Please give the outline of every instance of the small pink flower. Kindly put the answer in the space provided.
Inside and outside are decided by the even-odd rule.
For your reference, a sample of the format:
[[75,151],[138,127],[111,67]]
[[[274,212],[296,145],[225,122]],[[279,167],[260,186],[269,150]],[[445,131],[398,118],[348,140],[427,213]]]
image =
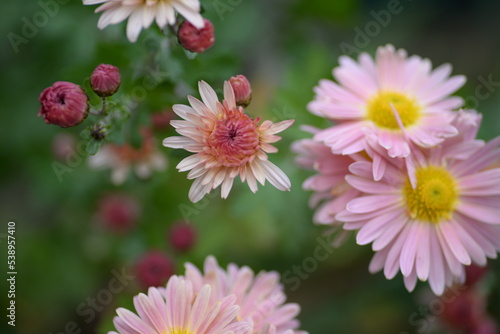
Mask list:
[[288,120],[277,123],[266,121],[258,125],[259,119],[253,120],[245,114],[242,107],[237,107],[233,90],[228,81],[224,83],[224,101],[220,103],[214,90],[206,82],[200,81],[199,88],[203,102],[191,96],[187,96],[192,107],[181,105],[173,105],[173,111],[185,120],[171,120],[171,124],[181,136],[167,137],[162,144],[167,147],[184,149],[194,154],[181,161],[177,166],[180,172],[189,170],[188,179],[196,179],[189,192],[189,197],[192,202],[197,202],[213,189],[221,186],[221,197],[226,198],[231,190],[234,179],[239,175],[243,183],[246,180],[252,192],[256,192],[258,188],[257,183],[265,184],[266,179],[275,187],[283,191],[289,191],[291,186],[290,181],[283,171],[269,161],[266,153],[274,153],[278,150],[270,144],[282,139],[275,135],[291,126],[294,121]]
[[[352,174],[346,177],[348,183],[365,195],[351,200],[343,211],[336,215],[337,220],[346,222],[345,228],[349,230],[358,229],[357,242],[362,245],[372,243],[372,248],[376,253],[370,265],[370,272],[376,272],[383,269],[386,278],[391,279],[401,270],[408,291],[414,290],[417,279],[428,281],[432,290],[438,295],[455,282],[463,282],[465,278],[464,267],[474,263],[483,267],[487,262],[487,258],[495,258],[500,250],[500,180],[500,168],[494,164],[500,153],[500,136],[483,146],[469,145],[467,139],[450,145],[445,141],[441,147],[413,152],[415,159],[414,171],[409,171],[390,165],[381,181],[373,181],[371,162],[356,162],[349,167]],[[462,147],[476,146],[474,150],[468,149],[468,159],[464,159]],[[456,157],[449,152],[458,152]]]
[[189,251],[187,250],[191,249],[196,241],[196,231],[193,225],[188,223],[180,222],[174,224],[170,229],[168,235],[169,240],[175,250],[182,252]]
[[203,19],[204,25],[202,28],[198,28],[188,21],[184,21],[180,26],[178,30],[178,40],[181,46],[185,49],[192,52],[198,53],[202,53],[213,45],[215,41],[214,28],[211,22],[207,19]]
[[123,308],[119,308],[113,322],[118,332],[109,332],[108,334],[210,334],[248,334],[249,324],[236,319],[239,308],[234,302],[234,296],[228,296],[213,302],[211,298],[213,294],[212,289],[208,284],[195,289],[190,281],[173,275],[168,281],[166,288],[149,288],[147,295],[142,293],[134,297],[133,301],[137,314]]
[[252,97],[252,91],[251,86],[247,78],[243,75],[238,75],[230,78],[229,81],[233,89],[235,96],[237,106],[238,105],[245,107],[249,105],[251,101]]
[[117,232],[124,232],[130,230],[139,220],[141,213],[139,204],[135,198],[125,194],[109,194],[100,199],[98,207],[98,215],[100,220],[107,229]]
[[119,87],[121,82],[121,78],[120,73],[118,68],[112,65],[104,64],[100,64],[93,72],[90,79],[90,84],[93,90],[98,96],[103,97],[107,97],[115,94]]
[[293,303],[286,303],[286,296],[279,281],[281,276],[276,272],[261,272],[255,276],[251,269],[245,266],[241,268],[234,264],[229,264],[227,270],[222,269],[213,256],[208,256],[205,261],[203,274],[193,265],[187,262],[185,278],[192,282],[194,288],[198,289],[208,283],[212,288],[211,301],[217,301],[228,295],[234,294],[236,298],[235,304],[239,305],[238,319],[249,322],[252,326],[251,334],[308,334],[296,329],[300,324],[296,317],[300,311],[300,306]]
[[346,56],[339,57],[340,66],[332,71],[339,84],[329,80],[321,80],[315,90],[316,98],[307,106],[312,113],[335,121],[337,124],[316,134],[315,139],[322,141],[337,154],[349,154],[366,150],[368,145],[384,148],[390,157],[408,157],[411,152],[411,144],[426,148],[437,146],[446,138],[457,135],[457,130],[451,123],[454,118],[453,109],[460,107],[464,103],[461,98],[448,96],[465,83],[465,77],[459,76],[449,77],[452,66],[445,64],[432,71],[430,61],[416,56],[408,57],[405,50],[397,50],[391,45],[378,48],[375,61],[367,53],[361,53],[357,62]]
[[135,270],[138,281],[145,287],[155,286],[154,287],[163,285],[174,273],[175,267],[172,259],[162,252],[158,251],[150,251],[144,254],[136,263]]
[[47,124],[54,124],[63,127],[69,127],[79,125],[87,116],[89,111],[88,98],[84,90],[79,86],[70,82],[58,81],[51,86],[45,89],[41,94],[39,99],[41,103],[41,108],[38,116],[43,116],[44,120]]

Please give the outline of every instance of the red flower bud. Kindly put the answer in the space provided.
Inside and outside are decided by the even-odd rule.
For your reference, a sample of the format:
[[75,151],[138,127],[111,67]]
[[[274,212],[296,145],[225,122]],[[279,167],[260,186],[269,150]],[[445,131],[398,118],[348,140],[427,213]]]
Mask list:
[[94,92],[101,97],[107,97],[113,95],[117,91],[119,87],[121,82],[121,78],[120,73],[118,68],[112,65],[104,64],[100,64],[93,72],[90,79],[90,84]]
[[214,44],[215,40],[214,32],[214,28],[211,22],[204,18],[204,27],[200,29],[197,28],[188,21],[184,21],[180,26],[178,32],[178,40],[182,47],[192,52],[199,53],[203,52]]
[[252,98],[252,93],[251,86],[247,78],[243,75],[239,75],[230,78],[229,81],[232,87],[234,92],[237,105],[243,106],[244,107],[248,106]]
[[192,247],[196,240],[196,231],[193,224],[182,223],[177,223],[173,225],[170,229],[169,234],[169,238],[172,245],[174,249],[180,252],[183,252],[188,250]]
[[89,111],[88,98],[84,90],[79,86],[70,82],[59,81],[55,83],[50,87],[46,88],[41,94],[39,99],[41,103],[41,108],[38,116],[43,116],[44,120],[47,124],[54,124],[63,127],[70,127],[80,124],[87,116]]
[[160,251],[149,251],[140,258],[136,264],[135,269],[138,281],[145,287],[155,286],[155,287],[164,285],[174,273],[174,263],[172,259]]
[[139,205],[136,199],[124,194],[110,194],[112,195],[107,195],[101,199],[99,203],[98,214],[100,220],[106,228],[115,232],[123,232],[127,231],[136,224],[139,219],[141,212]]

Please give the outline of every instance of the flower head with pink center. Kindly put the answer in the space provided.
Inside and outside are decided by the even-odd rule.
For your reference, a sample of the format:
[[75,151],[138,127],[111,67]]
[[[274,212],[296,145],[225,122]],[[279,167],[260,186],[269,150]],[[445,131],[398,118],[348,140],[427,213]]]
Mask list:
[[155,20],[159,27],[163,29],[167,24],[172,25],[176,23],[176,11],[183,16],[196,27],[200,29],[204,27],[204,23],[203,18],[200,14],[200,4],[199,0],[83,0],[83,5],[88,5],[103,4],[95,10],[98,12],[103,12],[98,22],[98,28],[103,29],[111,24],[116,24],[121,22],[128,18],[127,31],[127,37],[132,42],[136,42],[140,33],[143,28],[148,28]]
[[198,85],[203,102],[191,96],[187,96],[192,107],[181,105],[174,105],[173,109],[175,113],[185,120],[171,120],[171,124],[181,136],[175,136],[164,139],[163,145],[167,147],[184,149],[195,154],[184,159],[177,166],[180,172],[189,170],[188,179],[195,179],[188,196],[192,202],[197,202],[213,189],[221,186],[221,197],[226,198],[231,190],[234,179],[239,175],[242,181],[247,182],[252,192],[258,191],[257,181],[263,185],[267,179],[273,186],[283,191],[289,191],[291,186],[290,181],[284,172],[268,160],[267,153],[277,152],[276,148],[270,144],[279,141],[280,137],[275,135],[291,126],[294,121],[288,120],[276,123],[267,120],[258,126],[259,119],[252,120],[249,116],[245,114],[243,108],[236,105],[234,92],[228,81],[224,83],[224,101],[220,103],[214,90],[205,82],[201,81]]
[[245,266],[241,268],[234,264],[229,264],[227,270],[222,269],[213,256],[207,256],[204,265],[204,274],[196,267],[190,263],[186,263],[186,278],[190,280],[196,289],[208,283],[212,288],[213,294],[211,299],[216,300],[232,293],[237,297],[235,303],[241,307],[236,318],[249,322],[252,326],[251,334],[308,334],[296,329],[300,324],[296,317],[300,311],[300,306],[293,303],[286,303],[286,296],[283,291],[283,287],[279,283],[280,275],[275,272],[261,272],[256,276],[250,268]]
[[333,70],[333,74],[339,83],[323,79],[315,89],[316,95],[315,100],[310,103],[308,107],[311,112],[339,123],[316,134],[315,138],[325,143],[337,154],[350,154],[365,150],[367,146],[378,146],[386,149],[390,157],[405,157],[410,155],[411,151],[410,147],[411,143],[427,148],[440,144],[444,139],[457,134],[457,129],[450,124],[454,117],[451,111],[463,104],[462,98],[449,96],[465,83],[465,77],[461,76],[450,77],[451,67],[448,63],[432,71],[431,61],[415,56],[408,57],[405,50],[397,50],[391,45],[378,48],[375,61],[366,53],[360,54],[357,62],[346,56],[339,57],[340,66]]
[[248,332],[249,324],[245,322],[237,321],[236,316],[239,310],[238,306],[234,304],[234,294],[212,302],[212,288],[207,284],[198,289],[194,288],[190,281],[172,275],[167,284],[166,289],[162,294],[158,288],[149,288],[148,294],[140,294],[134,298],[134,305],[138,314],[123,308],[118,308],[114,322],[117,332],[109,332],[109,334],[244,334]]
[[[346,222],[345,229],[358,229],[357,242],[362,245],[372,243],[372,248],[376,253],[370,265],[370,272],[376,272],[383,269],[386,277],[391,280],[401,269],[407,290],[413,290],[417,280],[428,281],[433,292],[440,295],[446,287],[464,280],[464,267],[473,263],[484,266],[488,258],[496,258],[500,244],[500,168],[494,166],[495,160],[500,154],[500,136],[471,153],[469,144],[465,141],[455,143],[456,150],[445,142],[442,147],[412,153],[415,157],[415,169],[409,175],[407,170],[390,166],[384,177],[379,182],[373,181],[371,162],[356,162],[350,166],[351,175],[347,176],[347,182],[366,195],[349,201],[345,210],[336,215],[336,219]],[[462,155],[464,146],[469,149],[467,160]],[[456,157],[449,153],[458,152]]]
[[142,145],[138,148],[134,148],[130,144],[126,143],[119,145],[111,143],[103,145],[97,154],[89,158],[88,163],[91,168],[100,169],[110,168],[112,170],[111,179],[114,184],[119,185],[126,181],[131,169],[134,169],[138,177],[142,179],[146,179],[150,177],[153,171],[161,171],[165,169],[167,165],[167,161],[165,156],[159,152],[156,141],[149,129],[143,128],[141,132],[143,139]]

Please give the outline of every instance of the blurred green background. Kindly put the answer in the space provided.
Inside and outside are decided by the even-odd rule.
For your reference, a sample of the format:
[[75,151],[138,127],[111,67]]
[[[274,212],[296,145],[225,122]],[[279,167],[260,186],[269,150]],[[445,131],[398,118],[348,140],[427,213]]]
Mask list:
[[[157,26],[142,32],[139,42],[132,44],[126,41],[124,23],[99,31],[94,6],[83,6],[80,1],[62,1],[44,18],[39,14],[47,1],[1,1],[0,95],[2,108],[0,164],[1,308],[6,308],[6,223],[15,220],[17,242],[16,331],[7,325],[3,311],[0,333],[63,333],[67,323],[74,321],[83,333],[105,333],[113,328],[111,322],[117,306],[130,306],[132,296],[143,290],[135,281],[118,294],[90,322],[76,312],[78,306],[107,286],[114,270],[129,269],[142,253],[153,248],[162,250],[173,258],[181,275],[185,260],[201,265],[207,254],[214,254],[222,265],[233,262],[260,270],[274,270],[285,273],[312,256],[325,228],[312,225],[312,212],[307,205],[310,194],[301,190],[301,183],[311,174],[296,167],[289,146],[293,140],[308,137],[298,128],[303,124],[326,126],[326,121],[309,114],[305,106],[313,97],[313,88],[321,78],[331,78],[331,69],[338,64],[337,58],[350,47],[373,54],[376,47],[387,43],[432,60],[434,67],[447,62],[453,64],[453,74],[465,74],[469,82],[457,93],[465,98],[469,107],[476,108],[483,114],[481,139],[490,139],[500,133],[500,76],[499,1],[403,0],[399,3],[400,12],[382,23],[375,18],[394,1],[325,0],[230,0],[201,1],[205,9],[204,15],[215,25],[216,45],[192,60],[180,48],[164,49]],[[296,119],[295,125],[283,133],[283,140],[277,143],[279,151],[270,158],[287,173],[292,181],[292,192],[283,193],[268,185],[255,194],[237,181],[227,201],[214,195],[196,206],[188,201],[187,194],[191,181],[175,170],[175,165],[186,155],[182,151],[159,148],[169,161],[168,169],[144,181],[131,175],[124,185],[111,185],[108,171],[91,171],[83,160],[60,183],[52,168],[52,142],[58,133],[78,135],[88,124],[66,129],[46,124],[37,115],[39,108],[38,96],[43,89],[60,80],[75,82],[88,89],[86,79],[100,62],[120,66],[123,82],[117,97],[123,97],[153,69],[165,74],[165,79],[140,102],[128,133],[133,138],[138,124],[149,125],[151,113],[167,109],[174,103],[187,103],[186,92],[199,96],[194,89],[197,80],[205,80],[220,91],[223,81],[233,75],[244,74],[251,80],[255,98],[247,110],[250,115],[276,121],[291,118]],[[296,285],[284,281],[289,300],[301,304],[301,328],[313,334],[350,333],[448,333],[429,309],[433,299],[426,284],[419,284],[411,295],[404,289],[401,276],[389,282],[381,274],[369,275],[368,266],[372,253],[369,246],[359,247],[351,238]],[[100,227],[96,215],[99,199],[105,194],[115,192],[130,194],[138,199],[143,212],[136,227],[129,234],[117,235]],[[179,207],[193,208],[192,223],[198,231],[198,240],[193,249],[183,254],[174,251],[166,238],[169,226],[183,218]],[[481,288],[488,296],[488,312],[500,323],[500,261],[493,261]],[[486,79],[494,82],[487,98],[477,98],[476,90]],[[154,132],[158,140],[174,134],[171,129]],[[35,30],[26,30],[27,21],[39,23]],[[12,33],[25,38],[12,44]],[[183,81],[185,89],[175,88],[173,83]]]

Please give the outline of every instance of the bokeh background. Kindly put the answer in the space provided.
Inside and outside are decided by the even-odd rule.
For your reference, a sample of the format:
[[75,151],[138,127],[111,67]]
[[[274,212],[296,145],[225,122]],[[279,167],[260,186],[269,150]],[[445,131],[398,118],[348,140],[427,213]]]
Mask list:
[[[289,271],[312,258],[326,229],[312,224],[312,211],[308,206],[309,194],[301,189],[301,184],[311,173],[298,169],[289,146],[294,140],[308,136],[299,129],[302,124],[326,126],[327,122],[308,113],[305,106],[313,97],[313,88],[320,78],[329,78],[342,53],[374,52],[377,46],[389,43],[431,60],[434,66],[449,62],[453,65],[453,74],[466,74],[469,82],[457,93],[484,115],[479,137],[488,140],[500,133],[500,47],[498,14],[500,5],[499,1],[417,0],[398,0],[400,12],[391,16],[385,27],[377,21],[375,15],[396,1],[322,0],[200,0],[206,10],[203,15],[212,21],[216,30],[216,45],[196,58],[186,56],[180,47],[165,48],[157,27],[144,32],[134,45],[126,41],[124,23],[100,31],[95,27],[99,16],[93,13],[95,6],[83,6],[79,0],[61,1],[45,20],[38,14],[49,1],[0,1],[0,54],[1,78],[0,185],[1,310],[6,308],[6,223],[15,220],[17,244],[16,329],[7,326],[3,310],[0,333],[79,333],[105,333],[112,328],[112,318],[118,306],[131,306],[132,296],[145,289],[135,279],[96,311],[91,321],[76,309],[107,287],[114,270],[132,272],[137,259],[150,249],[160,250],[175,262],[175,273],[181,274],[186,260],[201,266],[207,254],[214,254],[222,265],[232,262],[252,267],[255,271],[274,270],[297,277]],[[139,125],[150,126],[152,113],[169,109],[174,103],[186,103],[186,93],[196,94],[196,82],[203,79],[220,90],[223,81],[233,75],[244,74],[251,80],[255,98],[247,110],[250,115],[276,121],[291,118],[297,121],[277,145],[280,151],[271,158],[292,179],[292,192],[283,193],[268,185],[252,195],[247,186],[237,182],[227,201],[213,195],[196,206],[188,202],[187,193],[191,182],[175,170],[175,165],[185,156],[184,152],[158,147],[169,161],[168,168],[143,181],[131,175],[121,187],[111,184],[109,171],[95,171],[89,168],[83,155],[60,182],[53,169],[55,139],[64,132],[81,142],[80,134],[88,124],[66,129],[44,123],[37,115],[39,108],[38,96],[43,89],[60,80],[78,83],[88,90],[87,78],[100,62],[120,66],[123,82],[116,99],[122,98],[143,81],[151,70],[162,74],[161,82],[139,102],[121,140],[137,139]],[[439,323],[440,308],[426,285],[419,283],[413,293],[406,292],[400,275],[388,282],[381,274],[369,275],[368,266],[372,253],[369,246],[357,246],[351,237],[296,284],[296,280],[283,281],[289,300],[301,304],[301,328],[313,334],[350,333],[452,333],[451,329]],[[104,195],[118,193],[135,198],[141,212],[133,227],[124,233],[117,233],[104,227],[97,211]],[[490,269],[478,288],[487,298],[489,314],[500,323],[500,261],[490,261]],[[176,252],[167,236],[172,224],[186,218],[186,208],[198,239],[188,252]],[[479,98],[476,91],[485,81],[493,82],[487,96]],[[174,133],[169,127],[153,131],[158,141]],[[13,33],[25,39],[15,47],[12,43]],[[24,26],[36,19],[39,25],[30,31]]]

